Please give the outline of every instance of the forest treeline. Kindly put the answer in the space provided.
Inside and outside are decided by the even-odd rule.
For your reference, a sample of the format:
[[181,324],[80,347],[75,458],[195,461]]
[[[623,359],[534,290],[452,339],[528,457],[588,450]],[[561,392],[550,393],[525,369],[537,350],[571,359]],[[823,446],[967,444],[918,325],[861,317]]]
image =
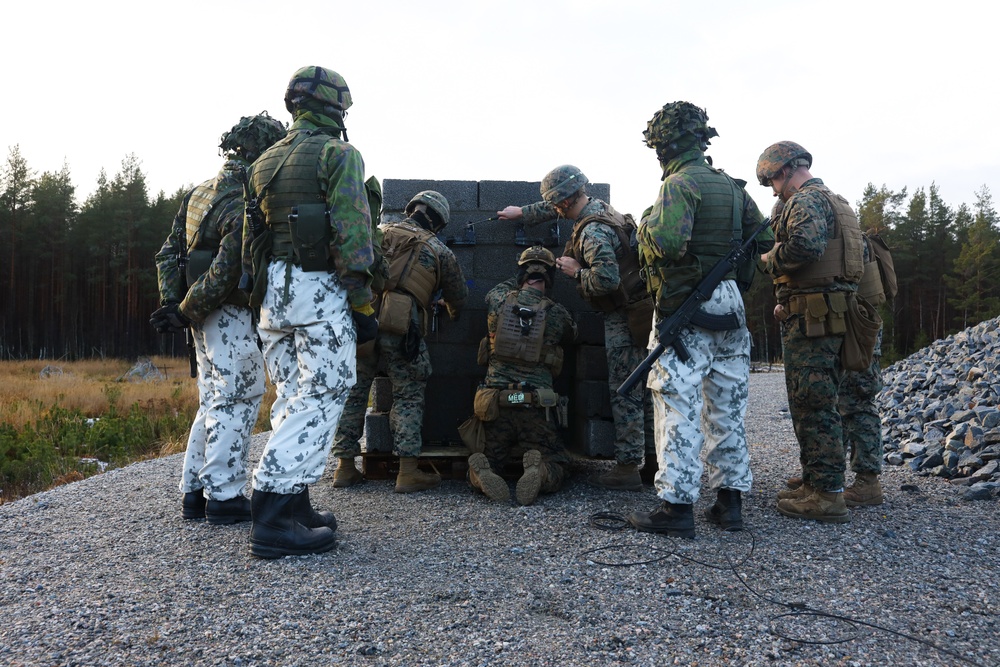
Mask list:
[[[148,322],[149,314],[159,306],[153,258],[163,241],[187,187],[181,187],[173,194],[150,195],[140,161],[132,154],[123,159],[120,171],[110,178],[102,170],[95,191],[79,204],[67,165],[58,172],[36,173],[15,145],[0,170],[0,321],[0,359],[79,359],[93,357],[135,358],[143,355],[180,353],[181,341],[157,335]],[[901,358],[937,339],[1000,314],[1000,226],[989,189],[984,185],[976,192],[974,203],[951,206],[942,201],[935,185],[896,192],[869,184],[855,207],[863,229],[878,231],[892,249],[900,291],[894,302],[883,307],[885,362]],[[749,323],[754,339],[754,361],[780,359],[780,337],[771,313],[774,305],[769,279],[760,275],[747,298]]]

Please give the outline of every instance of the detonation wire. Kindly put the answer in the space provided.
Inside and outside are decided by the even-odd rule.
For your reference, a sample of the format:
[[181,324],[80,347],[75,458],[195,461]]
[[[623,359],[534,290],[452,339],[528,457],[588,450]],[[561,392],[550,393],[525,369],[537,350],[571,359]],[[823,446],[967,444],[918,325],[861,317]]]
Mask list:
[[[702,561],[680,553],[675,549],[665,549],[658,547],[642,547],[660,555],[646,560],[622,562],[612,562],[595,559],[590,554],[637,548],[635,544],[621,543],[584,550],[577,555],[595,564],[610,567],[630,567],[657,563],[674,557],[704,566],[711,569],[728,570],[733,573],[742,586],[754,596],[773,605],[786,608],[788,612],[769,617],[770,633],[784,640],[810,645],[833,645],[853,641],[860,636],[860,625],[917,643],[957,659],[974,667],[987,667],[982,664],[928,640],[867,621],[814,608],[800,602],[785,602],[756,591],[739,572],[737,568],[750,561],[756,546],[756,539],[753,532],[745,528],[741,532],[747,534],[750,540],[750,549],[745,557],[736,562],[726,553],[727,565],[721,565]],[[827,618],[842,622],[855,630],[850,636],[834,640],[807,640],[794,637],[777,630],[775,626],[780,620],[795,617],[811,617],[815,619]],[[626,529],[631,525],[625,516],[611,512],[596,512],[589,517],[590,525],[600,530],[619,531]]]

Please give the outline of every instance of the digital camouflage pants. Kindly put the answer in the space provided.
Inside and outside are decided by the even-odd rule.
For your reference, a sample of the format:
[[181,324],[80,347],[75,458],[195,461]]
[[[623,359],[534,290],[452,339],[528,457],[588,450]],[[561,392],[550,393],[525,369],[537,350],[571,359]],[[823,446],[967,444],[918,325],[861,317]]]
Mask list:
[[247,482],[246,462],[252,428],[256,422],[265,386],[262,354],[258,347],[250,309],[232,305],[225,305],[209,315],[203,323],[192,325],[198,368],[199,407],[190,430],[180,483],[180,492],[185,493],[202,489],[208,498],[219,501],[228,500],[242,494]]
[[422,432],[426,383],[432,372],[430,358],[425,342],[421,339],[418,354],[414,360],[408,362],[401,348],[402,336],[381,333],[376,344],[374,355],[359,358],[357,365],[357,383],[350,393],[334,441],[333,455],[338,458],[356,456],[360,451],[359,441],[362,436],[370,389],[378,368],[380,359],[384,360],[388,376],[391,382],[393,399],[389,417],[394,453],[401,457],[418,457],[422,450]]
[[646,357],[647,351],[641,346],[634,344],[624,315],[616,312],[605,315],[605,343],[611,408],[615,431],[615,442],[616,462],[623,464],[642,464],[645,454],[655,457],[653,406],[649,392],[637,387],[633,393],[642,391],[642,407],[619,395],[617,389]]
[[496,472],[502,472],[513,456],[519,456],[532,449],[538,450],[542,457],[542,464],[546,469],[545,480],[541,489],[541,493],[551,493],[560,489],[565,479],[565,472],[563,466],[568,460],[563,443],[557,432],[553,423],[546,418],[545,410],[537,407],[519,408],[501,408],[499,416],[495,421],[483,422],[485,434],[485,446],[483,452],[489,461],[491,468]]
[[838,409],[842,420],[845,451],[850,461],[852,471],[859,473],[866,472],[879,474],[882,470],[882,464],[884,451],[880,416],[876,404],[876,399],[883,386],[880,363],[882,331],[880,329],[871,366],[863,371],[848,371],[840,388]]
[[254,474],[254,489],[278,494],[297,494],[320,479],[347,396],[355,381],[356,334],[346,293],[335,274],[324,272],[304,272],[277,259],[268,268],[268,285],[261,308],[259,331],[269,374],[276,387],[276,398],[271,411],[272,432]]
[[702,308],[709,314],[737,313],[739,328],[726,331],[711,331],[696,327],[687,327],[679,337],[691,357],[685,362],[680,361],[672,347],[666,349],[651,369],[648,383],[653,399],[659,467],[654,483],[658,496],[669,503],[694,504],[699,498],[703,468],[707,465],[709,489],[727,488],[745,492],[750,491],[752,480],[744,421],[749,392],[750,336],[746,327],[744,304],[734,281],[723,281]]

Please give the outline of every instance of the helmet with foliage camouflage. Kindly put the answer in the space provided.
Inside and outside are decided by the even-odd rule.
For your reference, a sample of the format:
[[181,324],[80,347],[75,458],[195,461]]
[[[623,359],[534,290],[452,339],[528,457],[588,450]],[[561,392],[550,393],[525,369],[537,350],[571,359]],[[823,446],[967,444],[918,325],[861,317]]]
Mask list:
[[405,213],[409,216],[413,214],[415,207],[419,204],[424,204],[436,215],[437,220],[432,221],[432,231],[437,231],[444,228],[450,222],[450,207],[448,201],[441,193],[431,190],[427,190],[418,193],[412,197],[404,209]]
[[555,270],[555,257],[551,251],[540,245],[534,245],[524,250],[519,257],[517,279],[519,285],[524,284],[531,274],[540,274],[548,287],[553,286]]
[[255,116],[244,117],[227,132],[222,135],[219,147],[225,154],[234,154],[249,162],[253,162],[268,148],[286,135],[287,131],[284,124],[269,116],[268,112],[264,111]]
[[582,189],[589,181],[579,168],[572,165],[561,165],[550,171],[543,179],[540,186],[540,192],[543,200],[551,204],[556,204],[569,198]]
[[768,147],[759,157],[756,170],[756,175],[760,184],[766,187],[770,185],[770,181],[787,165],[794,162],[794,167],[803,166],[809,169],[812,163],[812,156],[805,148],[795,142],[787,141],[780,141]]
[[686,101],[666,103],[647,123],[647,128],[643,133],[646,145],[657,150],[669,148],[676,145],[686,136],[696,139],[702,150],[710,143],[710,139],[719,135],[716,129],[707,125],[708,117],[706,111]]
[[316,66],[307,66],[296,71],[290,80],[284,97],[286,108],[291,114],[305,99],[312,99],[327,107],[331,107],[341,112],[346,111],[352,104],[352,97],[346,82],[342,76],[332,70]]

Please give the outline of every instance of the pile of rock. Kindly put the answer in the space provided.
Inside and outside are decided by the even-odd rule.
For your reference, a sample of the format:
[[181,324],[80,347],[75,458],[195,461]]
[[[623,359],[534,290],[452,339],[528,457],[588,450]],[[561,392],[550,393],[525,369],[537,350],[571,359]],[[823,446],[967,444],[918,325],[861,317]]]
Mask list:
[[1000,385],[996,384],[1000,371],[1000,318],[983,322],[945,339],[937,341],[883,371],[884,388],[877,401],[882,418],[886,459],[889,464],[910,466],[916,473],[947,478],[954,484],[968,487],[962,496],[967,499],[989,499],[1000,492]]

